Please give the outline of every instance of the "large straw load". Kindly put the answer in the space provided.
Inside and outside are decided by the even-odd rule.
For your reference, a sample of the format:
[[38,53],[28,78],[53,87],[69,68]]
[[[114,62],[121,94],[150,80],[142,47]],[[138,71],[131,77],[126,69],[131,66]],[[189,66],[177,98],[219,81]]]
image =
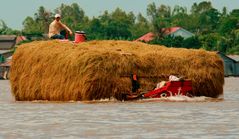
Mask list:
[[56,41],[40,41],[21,45],[16,51],[12,60],[11,75],[10,79],[11,83],[12,92],[17,101],[47,100],[52,101],[68,101],[72,100],[76,101],[95,100],[113,98],[121,100],[123,94],[131,91],[131,82],[129,75],[135,72],[139,77],[139,81],[141,85],[141,90],[152,90],[158,82],[166,79],[160,78],[169,75],[174,75],[183,76],[188,79],[191,79],[193,83],[193,95],[199,96],[217,97],[223,93],[224,76],[223,65],[222,61],[215,52],[210,52],[202,50],[171,48],[167,48],[163,46],[151,45],[139,42],[119,41],[93,41],[76,44],[69,42],[64,42]]

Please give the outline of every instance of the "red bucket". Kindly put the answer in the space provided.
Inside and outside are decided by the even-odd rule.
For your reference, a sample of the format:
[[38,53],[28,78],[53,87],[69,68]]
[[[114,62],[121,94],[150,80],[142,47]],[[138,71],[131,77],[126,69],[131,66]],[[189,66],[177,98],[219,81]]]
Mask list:
[[85,32],[83,31],[76,31],[75,34],[75,43],[85,42],[86,40]]

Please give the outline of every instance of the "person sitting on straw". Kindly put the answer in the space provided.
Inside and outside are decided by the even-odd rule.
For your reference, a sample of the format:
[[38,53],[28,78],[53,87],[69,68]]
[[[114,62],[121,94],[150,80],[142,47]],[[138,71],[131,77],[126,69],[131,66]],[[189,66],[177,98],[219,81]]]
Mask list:
[[54,39],[66,39],[66,36],[62,35],[61,32],[63,30],[64,30],[68,31],[70,35],[72,35],[72,31],[64,24],[60,21],[61,17],[61,15],[60,14],[56,14],[55,16],[55,20],[50,24],[49,29],[49,35],[48,33],[49,38]]

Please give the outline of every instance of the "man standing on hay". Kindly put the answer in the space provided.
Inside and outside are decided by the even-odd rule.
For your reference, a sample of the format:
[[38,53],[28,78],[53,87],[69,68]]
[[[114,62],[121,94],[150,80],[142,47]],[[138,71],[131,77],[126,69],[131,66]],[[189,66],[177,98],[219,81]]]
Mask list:
[[62,35],[61,32],[64,31],[66,31],[69,32],[70,35],[72,35],[72,32],[65,24],[61,23],[60,18],[61,20],[61,16],[60,14],[56,14],[55,16],[55,20],[50,24],[49,29],[49,35],[48,33],[49,38],[54,39],[64,39],[68,38],[65,36],[66,34],[66,32],[65,33],[65,35]]

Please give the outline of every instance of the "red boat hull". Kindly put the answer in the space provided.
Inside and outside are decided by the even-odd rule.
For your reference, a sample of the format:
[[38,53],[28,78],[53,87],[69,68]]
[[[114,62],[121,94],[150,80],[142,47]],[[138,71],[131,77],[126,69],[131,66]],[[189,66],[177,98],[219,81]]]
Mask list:
[[179,96],[177,95],[192,97],[192,81],[190,80],[185,80],[181,81],[169,81],[162,87],[148,92],[143,94],[137,95],[128,95],[126,96],[126,100],[132,100],[152,98],[164,98],[172,96]]
[[192,84],[191,80],[186,80],[184,81],[171,81],[167,82],[165,86],[162,87],[155,90],[153,90],[144,94],[143,93],[143,98],[156,98],[167,97],[181,95],[188,96],[192,96]]

